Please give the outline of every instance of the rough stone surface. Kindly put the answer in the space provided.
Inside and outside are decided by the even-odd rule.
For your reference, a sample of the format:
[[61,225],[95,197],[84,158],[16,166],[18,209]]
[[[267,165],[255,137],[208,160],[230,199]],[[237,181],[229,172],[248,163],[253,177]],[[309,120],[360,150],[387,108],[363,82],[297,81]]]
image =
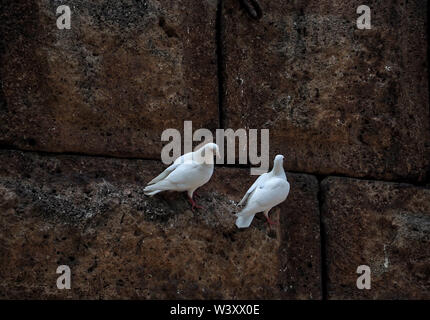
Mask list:
[[287,201],[280,205],[280,216],[281,234],[282,244],[280,248],[281,276],[281,285],[284,292],[283,298],[288,299],[321,299],[322,295],[320,230],[320,214],[318,200],[319,185],[317,180],[314,176],[288,173],[288,178],[291,185],[291,190],[289,195]]
[[0,116],[0,144],[22,149],[58,152],[71,152],[136,157],[159,158],[162,145],[161,132],[168,128],[183,129],[183,120],[192,120],[195,128],[202,127],[212,129],[218,127],[218,102],[215,34],[216,0],[194,1],[190,0],[170,1],[140,0],[118,1],[99,0],[95,1],[73,0],[67,2],[72,12],[71,30],[59,30],[56,25],[58,1],[40,0],[16,1],[6,0],[2,2],[0,33],[1,43],[1,69],[0,77],[2,84]]
[[[56,26],[58,0],[2,0],[0,8],[0,298],[100,298],[165,299],[169,298],[262,299],[430,299],[430,143],[428,89],[427,2],[423,0],[401,1],[370,1],[372,30],[357,30],[356,1],[260,1],[262,19],[251,19],[238,0],[120,0],[71,0],[72,30],[58,30]],[[217,167],[211,182],[199,190],[201,204],[207,209],[192,212],[184,194],[166,193],[150,198],[143,196],[143,187],[166,166],[156,161],[130,158],[159,159],[162,146],[161,133],[168,128],[182,129],[184,120],[193,120],[193,128],[270,129],[270,158],[279,153],[284,155],[292,190],[286,202],[273,210],[272,218],[280,224],[269,230],[261,214],[257,216],[248,230],[237,230],[232,215],[240,198],[255,179],[246,168]],[[56,267],[64,263],[72,268],[72,291],[56,289]],[[356,268],[363,263],[372,268],[372,290],[358,290]],[[309,174],[348,176],[371,180],[330,177],[323,181],[321,191],[316,177]],[[320,236],[320,205],[323,209],[322,240]],[[376,180],[414,183],[423,187]]]
[[355,177],[368,177],[386,180],[424,181],[429,163],[429,117],[427,66],[427,2],[423,0],[407,1],[366,1],[371,10],[372,30],[358,30],[356,26],[358,2],[354,1],[259,1],[263,15],[259,21],[252,20],[237,0],[224,0],[223,21],[223,51],[225,62],[225,76],[224,121],[227,128],[269,128],[271,133],[270,148],[272,156],[280,152],[286,156],[286,168],[294,171],[324,174],[340,174]]
[[[430,299],[430,189],[411,186],[412,185],[329,177],[322,182],[322,190],[324,201],[322,209],[323,229],[325,236],[325,242],[327,277],[327,294],[329,299]],[[371,290],[358,290],[356,286],[357,277],[356,270],[359,265],[368,265],[371,269]]]
[[[198,200],[206,209],[192,212],[184,194],[166,193],[152,198],[144,197],[143,192],[144,184],[164,167],[156,161],[110,159],[100,157],[54,156],[8,151],[1,151],[0,156],[0,298],[106,298],[160,299],[173,298],[216,298],[221,299],[284,298],[321,299],[319,241],[319,210],[317,201],[318,183],[311,175],[289,174],[292,187],[291,195],[281,207],[273,210],[273,218],[281,223],[272,230],[268,229],[262,216],[257,216],[250,228],[242,231],[235,227],[233,213],[240,198],[255,177],[250,177],[248,169],[216,168],[212,181],[200,190]],[[57,290],[56,285],[56,267],[63,264],[70,266],[72,273],[72,290]]]

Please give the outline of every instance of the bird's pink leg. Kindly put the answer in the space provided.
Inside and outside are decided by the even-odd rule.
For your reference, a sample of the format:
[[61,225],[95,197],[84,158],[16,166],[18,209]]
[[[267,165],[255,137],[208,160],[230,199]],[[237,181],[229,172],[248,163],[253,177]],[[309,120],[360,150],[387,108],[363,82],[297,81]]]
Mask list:
[[269,218],[268,212],[266,213],[265,211],[265,214],[264,214],[266,218],[267,222],[270,228],[272,225],[277,225],[277,223],[273,221]]
[[270,226],[273,225],[277,225],[277,223],[273,221],[268,217],[266,217],[267,221],[267,222]]
[[198,205],[197,204],[191,197],[188,197],[189,200],[192,205],[192,211],[194,211],[194,208],[201,209],[203,209],[203,207]]

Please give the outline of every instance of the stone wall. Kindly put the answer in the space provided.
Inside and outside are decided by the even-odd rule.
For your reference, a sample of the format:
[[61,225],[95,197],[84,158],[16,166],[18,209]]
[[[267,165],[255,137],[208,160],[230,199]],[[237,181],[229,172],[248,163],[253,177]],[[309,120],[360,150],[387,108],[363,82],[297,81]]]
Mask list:
[[[366,1],[372,10],[372,30],[358,30],[355,26],[357,1],[259,1],[263,17],[254,20],[237,0],[190,0],[66,1],[72,11],[72,29],[59,31],[56,26],[57,1],[43,0],[1,1],[0,50],[0,298],[74,299],[190,299],[430,299],[430,255],[429,122],[427,47],[427,1]],[[271,213],[278,226],[269,229],[259,214],[249,229],[239,230],[234,225],[235,206],[255,178],[249,175],[249,166],[217,166],[212,180],[200,190],[198,199],[205,209],[192,212],[184,194],[166,193],[150,198],[143,196],[143,186],[166,166],[160,162],[161,134],[166,128],[183,129],[183,120],[193,120],[193,128],[270,129],[270,157],[282,152],[291,190],[288,199]],[[72,269],[72,290],[56,289],[56,267],[67,264]],[[356,285],[358,265],[368,265],[372,271],[372,289],[360,291]]]

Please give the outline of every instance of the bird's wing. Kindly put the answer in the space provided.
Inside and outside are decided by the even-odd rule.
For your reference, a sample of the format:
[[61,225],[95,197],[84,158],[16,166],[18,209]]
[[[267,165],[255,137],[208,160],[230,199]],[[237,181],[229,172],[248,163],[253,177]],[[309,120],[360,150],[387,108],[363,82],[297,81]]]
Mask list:
[[240,205],[244,204],[252,193],[260,183],[264,181],[267,177],[267,173],[263,173],[265,174],[260,175],[248,190],[242,199],[238,204],[239,205]]
[[193,152],[189,152],[179,157],[175,160],[173,164],[181,164],[189,161],[192,160],[193,156]]
[[167,168],[161,173],[147,184],[148,186],[156,183],[164,179],[176,169],[179,165],[179,163],[176,163],[176,160],[174,163]]
[[160,174],[152,180],[147,184],[148,186],[156,183],[166,178],[170,174],[181,164],[188,162],[192,160],[193,153],[189,152],[179,157],[174,161],[172,165],[171,165],[167,168]]
[[201,184],[202,180],[201,164],[194,161],[188,161],[179,165],[178,165],[176,169],[168,176],[166,180],[180,188],[191,188],[195,186],[199,186]]
[[252,196],[249,200],[247,206],[260,209],[261,211],[269,209],[284,201],[288,195],[290,187],[289,183],[285,180],[277,178],[272,178],[264,183],[258,186]]

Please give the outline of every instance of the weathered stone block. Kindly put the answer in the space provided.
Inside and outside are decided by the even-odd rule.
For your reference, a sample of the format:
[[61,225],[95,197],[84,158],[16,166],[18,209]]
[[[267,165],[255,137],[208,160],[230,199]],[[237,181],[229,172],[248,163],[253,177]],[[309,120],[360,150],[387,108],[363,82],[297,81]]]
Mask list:
[[[322,182],[322,190],[324,201],[322,209],[322,216],[324,229],[327,273],[327,293],[329,299],[430,299],[430,189],[417,187],[411,185],[329,177]],[[358,265],[368,265],[371,270],[371,290],[357,290],[356,281],[359,276],[356,272]]]
[[251,19],[236,0],[225,0],[223,14],[223,52],[225,60],[224,114],[226,127],[237,128],[269,128],[271,133],[270,150],[273,157],[277,152],[286,155],[286,169],[302,172],[325,174],[339,174],[357,177],[371,177],[385,180],[404,179],[424,181],[429,163],[429,117],[426,40],[427,1],[410,1],[402,4],[386,1],[372,1],[367,4],[371,7],[372,30],[360,30],[356,27],[358,2],[351,1],[260,1],[263,17],[258,21]]
[[124,1],[96,1],[72,0],[67,2],[72,11],[71,30],[59,30],[56,25],[58,1],[41,0],[19,1],[2,1],[1,24],[1,75],[2,89],[0,115],[0,144],[22,149],[136,157],[159,158],[162,145],[161,132],[168,128],[183,129],[183,120],[192,120],[196,129],[201,127],[212,129],[218,127],[218,101],[215,32],[216,4],[215,0],[195,1],[191,0],[169,1],[138,0]]
[[[250,177],[248,169],[216,168],[213,179],[200,190],[198,201],[206,209],[192,212],[185,196],[177,193],[166,193],[150,198],[143,195],[143,188],[164,166],[155,161],[116,159],[96,157],[62,156],[53,157],[21,152],[0,151],[0,188],[0,298],[85,298],[89,299],[104,298],[160,299],[175,298],[223,299],[280,298],[320,299],[319,212],[317,201],[318,184],[313,176],[294,174],[289,175],[292,187],[290,196],[280,208],[274,209],[273,218],[278,221],[281,214],[280,224],[271,231],[261,214],[256,218],[249,229],[239,231],[234,224],[235,205],[256,177]],[[69,265],[72,272],[72,290],[56,289],[57,265]]]

